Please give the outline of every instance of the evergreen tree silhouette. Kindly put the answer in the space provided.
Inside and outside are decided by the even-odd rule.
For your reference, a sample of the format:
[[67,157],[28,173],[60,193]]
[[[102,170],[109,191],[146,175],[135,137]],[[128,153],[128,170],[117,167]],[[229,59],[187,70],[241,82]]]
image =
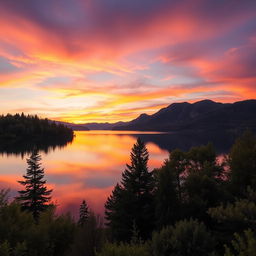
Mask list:
[[18,191],[19,195],[16,199],[20,202],[23,210],[30,211],[33,215],[34,219],[37,220],[39,216],[42,211],[46,210],[49,205],[47,204],[51,199],[50,195],[53,190],[47,190],[47,187],[45,186],[46,180],[44,180],[44,170],[41,166],[41,157],[38,152],[34,150],[30,157],[27,160],[28,167],[25,175],[23,175],[24,179],[23,181],[17,181],[26,188],[24,190]]
[[144,240],[149,238],[153,229],[154,217],[153,193],[155,184],[154,183],[153,173],[149,171],[147,166],[149,155],[145,144],[138,138],[132,149],[130,159],[131,157],[131,164],[127,166],[126,170],[123,172],[122,177],[121,184],[116,186],[111,195],[107,200],[105,205],[106,211],[106,218],[110,227],[111,227],[113,236],[117,240],[129,241],[132,238],[134,226],[137,228],[139,237],[140,237]]
[[79,219],[78,223],[80,226],[84,226],[84,225],[86,222],[89,216],[89,209],[87,204],[85,200],[83,200],[82,204],[80,206],[79,215]]

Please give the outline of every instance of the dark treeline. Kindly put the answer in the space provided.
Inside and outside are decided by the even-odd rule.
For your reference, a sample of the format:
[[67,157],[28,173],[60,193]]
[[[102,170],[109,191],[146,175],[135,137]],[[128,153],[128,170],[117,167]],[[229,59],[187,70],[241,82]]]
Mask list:
[[194,147],[185,152],[177,149],[172,151],[162,167],[151,172],[147,169],[148,154],[143,142],[138,140],[131,151],[131,163],[123,173],[121,182],[115,187],[106,204],[106,214],[107,224],[111,231],[112,243],[106,244],[99,256],[118,255],[144,255],[159,256],[194,255],[198,256],[211,255],[223,255],[227,256],[238,255],[255,255],[256,245],[256,138],[251,132],[247,131],[236,141],[228,155],[224,157],[217,156],[212,145]]
[[43,170],[40,164],[40,158],[35,151],[27,161],[28,165],[27,173],[20,182],[24,186],[16,200],[9,202],[7,198],[8,191],[3,190],[0,195],[0,255],[7,256],[75,255],[88,256],[223,256],[255,256],[256,246],[256,137],[249,130],[236,140],[227,156],[217,156],[211,144],[192,148],[187,151],[173,150],[160,168],[150,171],[148,165],[149,154],[144,143],[139,138],[131,150],[131,162],[127,165],[120,182],[114,188],[106,203],[106,222],[104,227],[100,217],[96,216],[89,208],[86,201],[81,202],[79,220],[75,221],[69,214],[59,215],[54,214],[56,207],[49,202],[51,191],[46,189]]
[[26,115],[22,114],[18,114],[12,115],[9,114],[0,116],[0,152],[5,153],[12,153],[16,154],[23,153],[31,153],[35,148],[41,150],[46,151],[50,148],[54,148],[58,146],[65,146],[69,142],[73,141],[73,130],[61,124],[57,124],[47,119],[41,119],[36,116],[30,115]]

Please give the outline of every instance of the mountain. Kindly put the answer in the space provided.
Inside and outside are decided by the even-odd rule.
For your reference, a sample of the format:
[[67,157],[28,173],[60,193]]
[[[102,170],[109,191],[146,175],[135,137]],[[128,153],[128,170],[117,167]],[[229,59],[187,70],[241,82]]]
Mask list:
[[69,128],[71,128],[71,129],[76,131],[80,131],[84,130],[85,131],[89,131],[90,129],[86,126],[84,124],[80,125],[82,124],[77,124],[65,122],[57,121],[51,121],[57,123],[57,124],[59,123],[64,125]]
[[153,115],[142,114],[137,118],[122,125],[118,125],[113,127],[114,130],[123,130],[158,131],[217,131],[224,130],[231,131],[229,130],[237,131],[249,128],[256,131],[256,100],[248,100],[232,103],[220,103],[209,100],[204,100],[194,103],[185,102],[181,103],[174,103],[165,108],[161,109]]
[[122,125],[124,125],[127,123],[123,122],[109,123],[108,122],[104,123],[95,123],[97,122],[91,123],[77,124],[65,122],[57,121],[53,121],[51,122],[59,123],[63,124],[69,128],[73,129],[74,130],[79,131],[100,130],[112,130],[114,127]]
[[86,123],[82,125],[86,126],[88,129],[93,130],[111,130],[114,128],[112,127],[120,126],[126,124],[125,122],[121,122],[111,123],[105,122],[107,123]]

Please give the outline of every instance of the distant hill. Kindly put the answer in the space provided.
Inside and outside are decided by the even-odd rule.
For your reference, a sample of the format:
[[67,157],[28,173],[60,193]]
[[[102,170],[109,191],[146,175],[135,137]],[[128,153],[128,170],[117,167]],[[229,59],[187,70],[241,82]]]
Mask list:
[[112,130],[114,127],[119,126],[126,124],[125,122],[121,122],[111,123],[105,122],[107,123],[88,123],[82,124],[91,130]]
[[30,153],[34,150],[42,150],[47,153],[49,149],[53,149],[57,147],[61,147],[65,146],[73,140],[74,135],[73,130],[63,124],[54,122],[47,119],[41,119],[36,115],[24,115],[23,113],[13,115],[9,114],[5,115],[0,115],[0,153],[13,154],[21,154]]
[[101,123],[95,123],[97,122],[91,123],[77,124],[65,122],[58,121],[54,121],[52,122],[59,123],[60,123],[76,131],[81,131],[98,130],[112,130],[114,127],[122,125],[123,125],[127,124],[125,122],[107,123],[109,122]]
[[51,121],[54,122],[57,124],[62,124],[71,129],[77,131],[89,131],[90,129],[86,126],[83,124],[77,124],[65,122],[57,121]]
[[113,130],[123,130],[156,131],[218,131],[222,130],[231,131],[239,131],[248,128],[256,131],[256,100],[248,100],[232,103],[220,103],[209,100],[205,100],[194,103],[185,102],[181,103],[174,103],[165,108],[161,109],[153,115],[142,114],[137,118],[122,125],[113,126]]

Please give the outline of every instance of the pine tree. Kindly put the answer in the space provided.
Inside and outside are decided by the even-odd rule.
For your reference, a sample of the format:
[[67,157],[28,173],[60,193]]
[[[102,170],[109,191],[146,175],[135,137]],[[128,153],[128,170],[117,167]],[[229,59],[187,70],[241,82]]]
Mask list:
[[85,200],[83,200],[82,204],[80,206],[79,215],[79,219],[78,223],[80,226],[84,226],[84,225],[86,222],[89,216],[89,209]]
[[41,166],[41,157],[37,151],[33,151],[32,155],[27,160],[28,167],[27,170],[26,175],[23,175],[25,181],[17,181],[26,188],[20,191],[17,200],[20,201],[23,210],[30,211],[33,215],[34,219],[37,220],[41,212],[47,209],[48,205],[47,202],[49,202],[51,198],[50,195],[53,190],[47,190],[47,187],[45,185],[46,181],[44,179],[44,170]]
[[130,236],[132,236],[132,227],[130,221],[129,211],[127,211],[127,204],[129,204],[129,200],[127,200],[126,195],[127,195],[124,190],[118,182],[117,184],[114,188],[111,195],[108,198],[105,205],[105,217],[107,221],[106,223],[110,228],[112,236],[115,240],[122,241],[127,241]]
[[171,165],[170,160],[166,160],[161,168],[155,170],[156,186],[155,198],[156,204],[156,223],[158,228],[163,228],[163,227],[174,223],[177,219],[177,217],[180,211],[180,206],[181,200],[179,200],[179,185],[176,178],[176,171]]
[[148,171],[148,161],[149,155],[144,143],[138,138],[137,142],[134,145],[131,152],[131,164],[127,166],[126,170],[123,172],[122,176],[121,185],[117,185],[113,191],[111,196],[109,197],[105,206],[106,210],[106,218],[113,232],[115,238],[128,241],[131,239],[134,225],[137,227],[139,235],[142,239],[146,239],[150,237],[153,228],[154,216],[153,195],[154,185],[153,173]]
[[232,147],[229,157],[229,162],[231,171],[230,174],[230,179],[232,192],[237,196],[245,196],[248,186],[255,189],[256,187],[256,174],[255,176],[256,170],[256,137],[251,131],[247,130],[243,134],[240,138],[238,138]]

